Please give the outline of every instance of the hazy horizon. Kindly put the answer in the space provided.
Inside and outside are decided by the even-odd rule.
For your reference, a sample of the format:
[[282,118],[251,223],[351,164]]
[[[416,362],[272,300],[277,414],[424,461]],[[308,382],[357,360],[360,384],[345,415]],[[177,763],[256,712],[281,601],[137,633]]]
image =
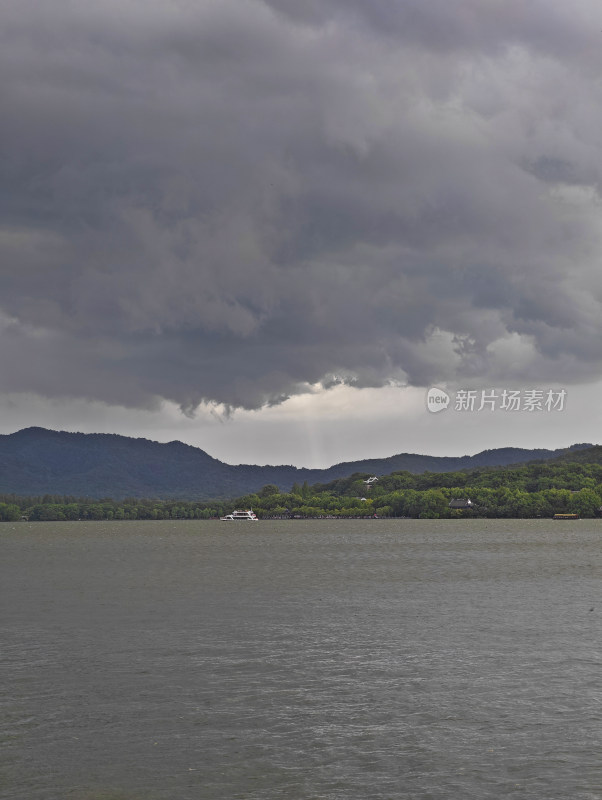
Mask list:
[[7,435],[18,433],[29,428],[38,428],[60,433],[74,433],[107,435],[111,434],[125,436],[129,438],[142,438],[155,443],[161,444],[182,443],[202,450],[214,458],[231,465],[246,464],[261,466],[279,466],[292,465],[298,468],[307,469],[324,469],[342,463],[350,463],[367,460],[385,459],[399,455],[415,455],[433,457],[442,457],[459,458],[467,456],[473,456],[486,451],[502,449],[502,447],[515,448],[530,450],[544,449],[549,450],[567,449],[575,445],[588,444],[595,446],[596,442],[574,442],[556,447],[526,447],[518,445],[505,445],[493,448],[485,447],[472,451],[452,452],[441,454],[418,450],[414,451],[404,450],[364,455],[317,465],[300,463],[266,461],[224,460],[200,445],[191,444],[180,439],[158,439],[151,436],[132,436],[128,434],[120,434],[113,431],[88,431],[55,429],[42,426],[27,426],[2,434]]

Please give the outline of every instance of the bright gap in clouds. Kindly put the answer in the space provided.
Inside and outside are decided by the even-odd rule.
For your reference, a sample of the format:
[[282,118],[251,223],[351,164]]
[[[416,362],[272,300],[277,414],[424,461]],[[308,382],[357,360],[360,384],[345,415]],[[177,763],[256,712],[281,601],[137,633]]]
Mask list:
[[154,410],[137,410],[76,400],[52,401],[32,395],[10,395],[0,401],[0,432],[9,433],[33,425],[59,430],[93,433],[112,433],[164,442],[179,440],[206,451],[212,456],[228,463],[281,464],[321,468],[340,462],[388,456],[403,452],[457,456],[505,446],[559,448],[578,442],[597,442],[602,419],[602,382],[585,386],[569,387],[564,411],[508,413],[500,410],[490,411],[457,412],[451,407],[443,413],[433,414],[426,410],[425,389],[412,387],[388,387],[381,389],[359,389],[342,385],[293,397],[280,405],[258,411],[238,411],[228,418],[216,408],[202,406],[194,418],[186,417],[175,404],[164,402]]

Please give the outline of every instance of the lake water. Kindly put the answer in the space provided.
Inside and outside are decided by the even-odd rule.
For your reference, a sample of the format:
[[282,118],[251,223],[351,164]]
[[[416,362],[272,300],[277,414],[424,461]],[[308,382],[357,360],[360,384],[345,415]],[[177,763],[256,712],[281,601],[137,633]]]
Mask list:
[[353,520],[246,523],[160,522],[3,523],[0,527],[1,616],[0,797],[12,800],[388,800],[499,800],[506,797],[545,800],[599,800],[602,796],[602,687],[601,628],[602,522]]

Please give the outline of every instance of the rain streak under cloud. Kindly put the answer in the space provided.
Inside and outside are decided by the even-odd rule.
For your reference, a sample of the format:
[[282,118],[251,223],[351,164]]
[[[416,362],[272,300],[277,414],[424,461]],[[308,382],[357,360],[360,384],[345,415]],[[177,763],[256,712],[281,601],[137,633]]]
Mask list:
[[602,378],[602,236],[600,188],[602,108],[602,7],[592,1],[526,3],[522,0],[370,0],[275,0],[36,2],[3,2],[0,50],[2,185],[0,204],[0,364],[5,392],[79,398],[148,409],[164,398],[190,412],[202,401],[253,410],[308,389],[343,381],[362,387],[408,385],[543,382],[577,383]]

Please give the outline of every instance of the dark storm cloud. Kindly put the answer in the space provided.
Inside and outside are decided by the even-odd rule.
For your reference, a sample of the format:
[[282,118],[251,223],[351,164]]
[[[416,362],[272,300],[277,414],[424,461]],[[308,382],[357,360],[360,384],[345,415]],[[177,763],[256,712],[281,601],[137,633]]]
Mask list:
[[4,7],[0,60],[2,94],[0,232],[3,391],[33,391],[45,396],[79,396],[147,407],[163,396],[191,410],[203,399],[252,408],[282,399],[312,383],[342,380],[373,387],[395,380],[422,385],[438,381],[583,380],[601,375],[600,172],[599,168],[600,84],[590,78],[602,68],[601,14],[594,3],[508,2],[285,2],[116,2],[40,4],[25,0]]
[[360,25],[367,25],[380,35],[391,36],[397,42],[405,45],[437,51],[456,52],[460,50],[479,51],[489,54],[500,50],[512,43],[524,43],[531,48],[562,55],[582,52],[588,22],[594,22],[593,7],[590,2],[578,2],[569,10],[549,0],[535,0],[529,3],[517,0],[431,0],[427,3],[422,0],[373,0],[369,3],[359,0],[320,0],[316,2],[299,3],[294,0],[267,0],[270,6],[293,19],[312,25],[323,25],[329,21],[349,21],[353,16]]

